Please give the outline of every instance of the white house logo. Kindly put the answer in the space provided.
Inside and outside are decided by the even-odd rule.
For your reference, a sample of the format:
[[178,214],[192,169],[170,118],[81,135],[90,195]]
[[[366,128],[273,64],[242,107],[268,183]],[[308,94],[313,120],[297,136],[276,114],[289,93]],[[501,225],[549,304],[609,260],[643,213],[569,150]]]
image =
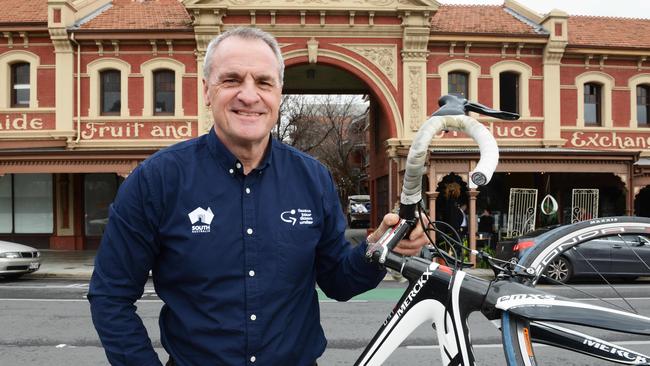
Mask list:
[[188,216],[192,224],[192,233],[210,233],[210,225],[214,217],[214,215],[209,206],[206,210],[200,207],[199,207],[194,210],[188,214]]
[[310,209],[290,209],[292,210],[282,212],[280,216],[281,220],[294,226],[298,223],[300,225],[308,225],[313,224],[313,218],[312,213]]

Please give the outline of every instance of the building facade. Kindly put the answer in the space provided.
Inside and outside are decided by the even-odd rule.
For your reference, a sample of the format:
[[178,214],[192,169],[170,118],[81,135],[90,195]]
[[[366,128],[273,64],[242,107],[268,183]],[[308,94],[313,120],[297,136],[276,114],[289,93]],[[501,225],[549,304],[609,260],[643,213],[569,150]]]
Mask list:
[[[446,133],[433,140],[425,181],[429,209],[440,218],[452,203],[468,203],[470,222],[470,244],[475,243],[477,209],[488,208],[499,213],[498,228],[509,227],[519,190],[534,190],[537,198],[523,210],[535,209],[545,196],[552,196],[558,204],[557,221],[571,222],[576,206],[574,188],[596,196],[596,208],[586,213],[591,217],[631,214],[650,216],[650,129],[649,119],[650,64],[650,20],[571,16],[557,9],[543,16],[511,0],[500,6],[439,5],[435,0],[292,1],[266,0],[4,0],[0,7],[0,238],[55,249],[96,248],[107,218],[107,209],[120,183],[141,160],[162,147],[209,132],[212,123],[202,95],[203,56],[209,39],[232,27],[243,25],[261,27],[278,37],[286,63],[285,93],[360,93],[369,95],[368,180],[373,203],[373,224],[397,203],[400,178],[411,139],[426,116],[436,110],[438,97],[452,92],[495,108],[520,113],[518,122],[475,116],[494,133],[501,148],[501,161],[493,182],[482,189],[468,186],[468,175],[479,157],[472,142],[461,134]],[[541,225],[549,218],[533,214],[532,225]],[[458,185],[460,194],[449,197],[447,186]]]

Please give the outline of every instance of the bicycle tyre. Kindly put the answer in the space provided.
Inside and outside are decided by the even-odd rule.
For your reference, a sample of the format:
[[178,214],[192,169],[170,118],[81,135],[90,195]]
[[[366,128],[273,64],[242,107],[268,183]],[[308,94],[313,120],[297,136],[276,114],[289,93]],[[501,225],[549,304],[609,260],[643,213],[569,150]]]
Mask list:
[[501,319],[501,327],[502,343],[504,347],[504,352],[507,366],[537,366],[537,361],[534,354],[530,333],[530,322],[507,311],[504,311]]
[[540,239],[518,262],[521,267],[517,268],[517,272],[523,271],[527,268],[533,271],[528,277],[522,276],[524,283],[533,286],[543,277],[549,264],[568,250],[587,241],[616,234],[650,234],[650,218],[630,216],[619,216],[588,220],[555,229]]

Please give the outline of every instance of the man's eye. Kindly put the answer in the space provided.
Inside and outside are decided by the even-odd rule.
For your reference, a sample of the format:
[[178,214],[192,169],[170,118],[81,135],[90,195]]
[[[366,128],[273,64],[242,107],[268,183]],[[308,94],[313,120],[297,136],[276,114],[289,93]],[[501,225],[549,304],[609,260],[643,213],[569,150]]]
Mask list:
[[229,85],[233,85],[238,83],[238,80],[236,79],[225,79],[221,82],[224,84]]

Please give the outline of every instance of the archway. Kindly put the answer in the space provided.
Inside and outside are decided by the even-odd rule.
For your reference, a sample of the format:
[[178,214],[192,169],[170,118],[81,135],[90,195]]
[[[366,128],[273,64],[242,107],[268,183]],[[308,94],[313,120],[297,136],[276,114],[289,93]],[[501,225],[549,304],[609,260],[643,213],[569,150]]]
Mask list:
[[645,186],[647,187],[642,188],[639,192],[635,197],[634,202],[634,215],[646,217],[650,217],[650,186]]
[[285,54],[287,58],[283,94],[357,94],[366,95],[369,103],[368,127],[365,131],[365,142],[362,147],[365,151],[367,158],[362,168],[366,177],[367,185],[364,189],[370,192],[372,208],[371,225],[376,225],[381,217],[389,211],[388,202],[388,192],[377,186],[378,179],[385,179],[389,173],[388,168],[389,162],[384,141],[399,134],[397,126],[401,124],[400,120],[396,121],[395,114],[399,119],[399,111],[394,111],[394,96],[384,94],[384,89],[376,84],[370,74],[370,70],[362,70],[353,65],[332,58],[319,56],[318,63],[309,63],[305,55]]

